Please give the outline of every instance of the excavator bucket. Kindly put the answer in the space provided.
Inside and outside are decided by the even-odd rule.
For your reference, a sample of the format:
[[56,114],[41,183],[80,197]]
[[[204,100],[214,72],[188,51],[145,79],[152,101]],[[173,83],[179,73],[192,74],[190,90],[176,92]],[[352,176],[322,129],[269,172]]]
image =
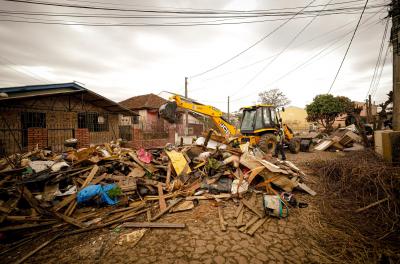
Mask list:
[[164,104],[159,108],[159,116],[165,119],[171,123],[174,123],[178,120],[176,111],[177,107],[177,106],[176,102],[168,102]]

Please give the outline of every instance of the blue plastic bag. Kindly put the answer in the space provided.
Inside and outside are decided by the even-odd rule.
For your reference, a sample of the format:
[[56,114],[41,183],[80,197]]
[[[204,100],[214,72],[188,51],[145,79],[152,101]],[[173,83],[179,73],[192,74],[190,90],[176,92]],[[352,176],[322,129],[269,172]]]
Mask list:
[[90,200],[94,197],[98,195],[100,196],[102,202],[107,204],[110,205],[114,205],[118,203],[118,202],[117,198],[113,199],[110,198],[107,193],[108,191],[113,189],[117,187],[117,185],[115,184],[109,184],[104,186],[98,185],[91,185],[86,187],[77,193],[77,202],[78,204],[86,202]]

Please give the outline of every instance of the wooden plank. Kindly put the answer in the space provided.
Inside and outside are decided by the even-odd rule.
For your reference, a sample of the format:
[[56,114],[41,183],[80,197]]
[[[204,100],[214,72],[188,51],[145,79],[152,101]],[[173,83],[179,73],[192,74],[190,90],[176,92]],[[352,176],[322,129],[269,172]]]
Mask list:
[[151,211],[149,208],[146,213],[147,221],[150,222],[152,217],[151,215]]
[[235,217],[238,217],[243,208],[243,203],[240,202],[240,203],[235,212]]
[[172,170],[172,164],[169,160],[167,167],[166,185],[167,189],[169,189],[170,185],[171,174]]
[[150,220],[153,221],[154,221],[158,219],[166,213],[177,204],[183,200],[183,198],[179,198],[177,199],[173,202],[164,210],[160,212],[155,216]]
[[220,225],[221,231],[226,231],[227,229],[226,227],[227,223],[224,218],[223,215],[223,211],[221,206],[218,206],[218,210]]
[[42,222],[50,221],[53,219],[45,219],[40,217],[42,216],[15,216],[7,215],[6,217],[7,221],[16,222],[29,222],[33,221]]
[[185,224],[179,223],[169,223],[151,222],[126,222],[120,226],[122,226],[122,227],[141,228],[184,228],[186,227]]
[[163,191],[161,183],[159,183],[157,187],[158,187],[159,201],[160,211],[162,211],[166,209],[167,207],[163,192]]
[[240,227],[246,225],[243,223],[244,209],[243,207],[242,209],[237,217],[236,224],[237,227]]
[[264,224],[267,219],[268,218],[263,218],[261,219],[260,219],[252,226],[251,227],[247,232],[247,234],[251,235],[251,236]]
[[264,214],[262,211],[257,210],[254,206],[244,199],[243,198],[242,203],[253,212],[260,218],[263,218]]
[[69,204],[76,199],[76,194],[73,194],[65,198],[59,203],[53,207],[53,211],[56,212],[58,211]]
[[370,204],[364,207],[360,208],[354,211],[357,213],[359,213],[370,208],[378,205],[384,202],[389,200],[389,198],[387,197],[385,198]]
[[261,219],[257,216],[252,216],[254,217],[250,219],[246,224],[246,225],[240,228],[239,229],[240,232],[246,232],[247,229],[256,222],[259,220],[257,219]]
[[73,213],[77,205],[76,199],[75,201],[74,201],[71,203],[69,205],[66,211],[65,210],[65,215],[67,216],[71,216]]
[[228,199],[232,197],[232,195],[227,193],[223,193],[223,194],[216,195],[212,195],[194,196],[189,196],[184,199],[188,200],[202,200],[219,199]]
[[95,185],[99,183],[106,178],[107,174],[108,173],[103,173],[103,174],[99,176],[92,180],[92,184]]
[[59,218],[66,222],[79,228],[85,228],[86,226],[84,225],[79,221],[73,218],[67,216],[60,213],[55,212],[55,215]]
[[27,201],[31,207],[35,209],[38,213],[43,214],[47,213],[46,212],[43,208],[41,208],[38,201],[34,198],[32,194],[27,187],[22,187],[22,192],[23,196]]
[[303,183],[298,183],[297,186],[299,188],[313,196],[317,195],[316,194],[316,192],[314,191],[306,185]]
[[57,223],[57,221],[49,221],[47,222],[46,222],[38,224],[26,224],[14,226],[8,226],[0,228],[0,232],[14,231],[17,230],[28,229],[45,226],[52,225]]
[[49,244],[56,240],[57,239],[63,234],[61,233],[59,233],[51,239],[45,242],[35,249],[30,252],[22,258],[15,262],[17,264],[23,263],[26,260],[33,255],[38,252]]
[[94,166],[90,172],[88,176],[85,180],[81,187],[81,189],[82,189],[89,185],[89,184],[93,179],[96,173],[98,172],[99,168],[97,165],[94,165]]

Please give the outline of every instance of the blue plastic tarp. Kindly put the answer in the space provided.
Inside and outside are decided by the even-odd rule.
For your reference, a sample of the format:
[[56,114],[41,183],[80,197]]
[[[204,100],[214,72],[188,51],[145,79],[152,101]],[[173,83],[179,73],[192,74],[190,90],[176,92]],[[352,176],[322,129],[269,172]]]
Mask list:
[[77,202],[78,204],[87,202],[88,201],[92,199],[93,197],[98,196],[100,197],[102,202],[107,204],[110,205],[114,205],[118,203],[118,202],[117,198],[113,199],[109,197],[107,192],[115,188],[117,188],[117,184],[109,184],[104,186],[98,185],[91,185],[86,187],[77,193]]

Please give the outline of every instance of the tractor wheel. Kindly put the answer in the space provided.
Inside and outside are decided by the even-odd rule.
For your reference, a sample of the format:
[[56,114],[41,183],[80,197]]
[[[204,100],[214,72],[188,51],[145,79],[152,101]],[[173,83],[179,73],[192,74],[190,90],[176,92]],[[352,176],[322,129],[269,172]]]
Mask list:
[[267,154],[270,153],[272,153],[275,149],[277,142],[275,135],[271,134],[265,134],[260,137],[259,146],[261,150]]
[[300,152],[300,146],[301,148],[300,139],[298,138],[292,138],[289,143],[289,149],[291,153],[296,154]]

